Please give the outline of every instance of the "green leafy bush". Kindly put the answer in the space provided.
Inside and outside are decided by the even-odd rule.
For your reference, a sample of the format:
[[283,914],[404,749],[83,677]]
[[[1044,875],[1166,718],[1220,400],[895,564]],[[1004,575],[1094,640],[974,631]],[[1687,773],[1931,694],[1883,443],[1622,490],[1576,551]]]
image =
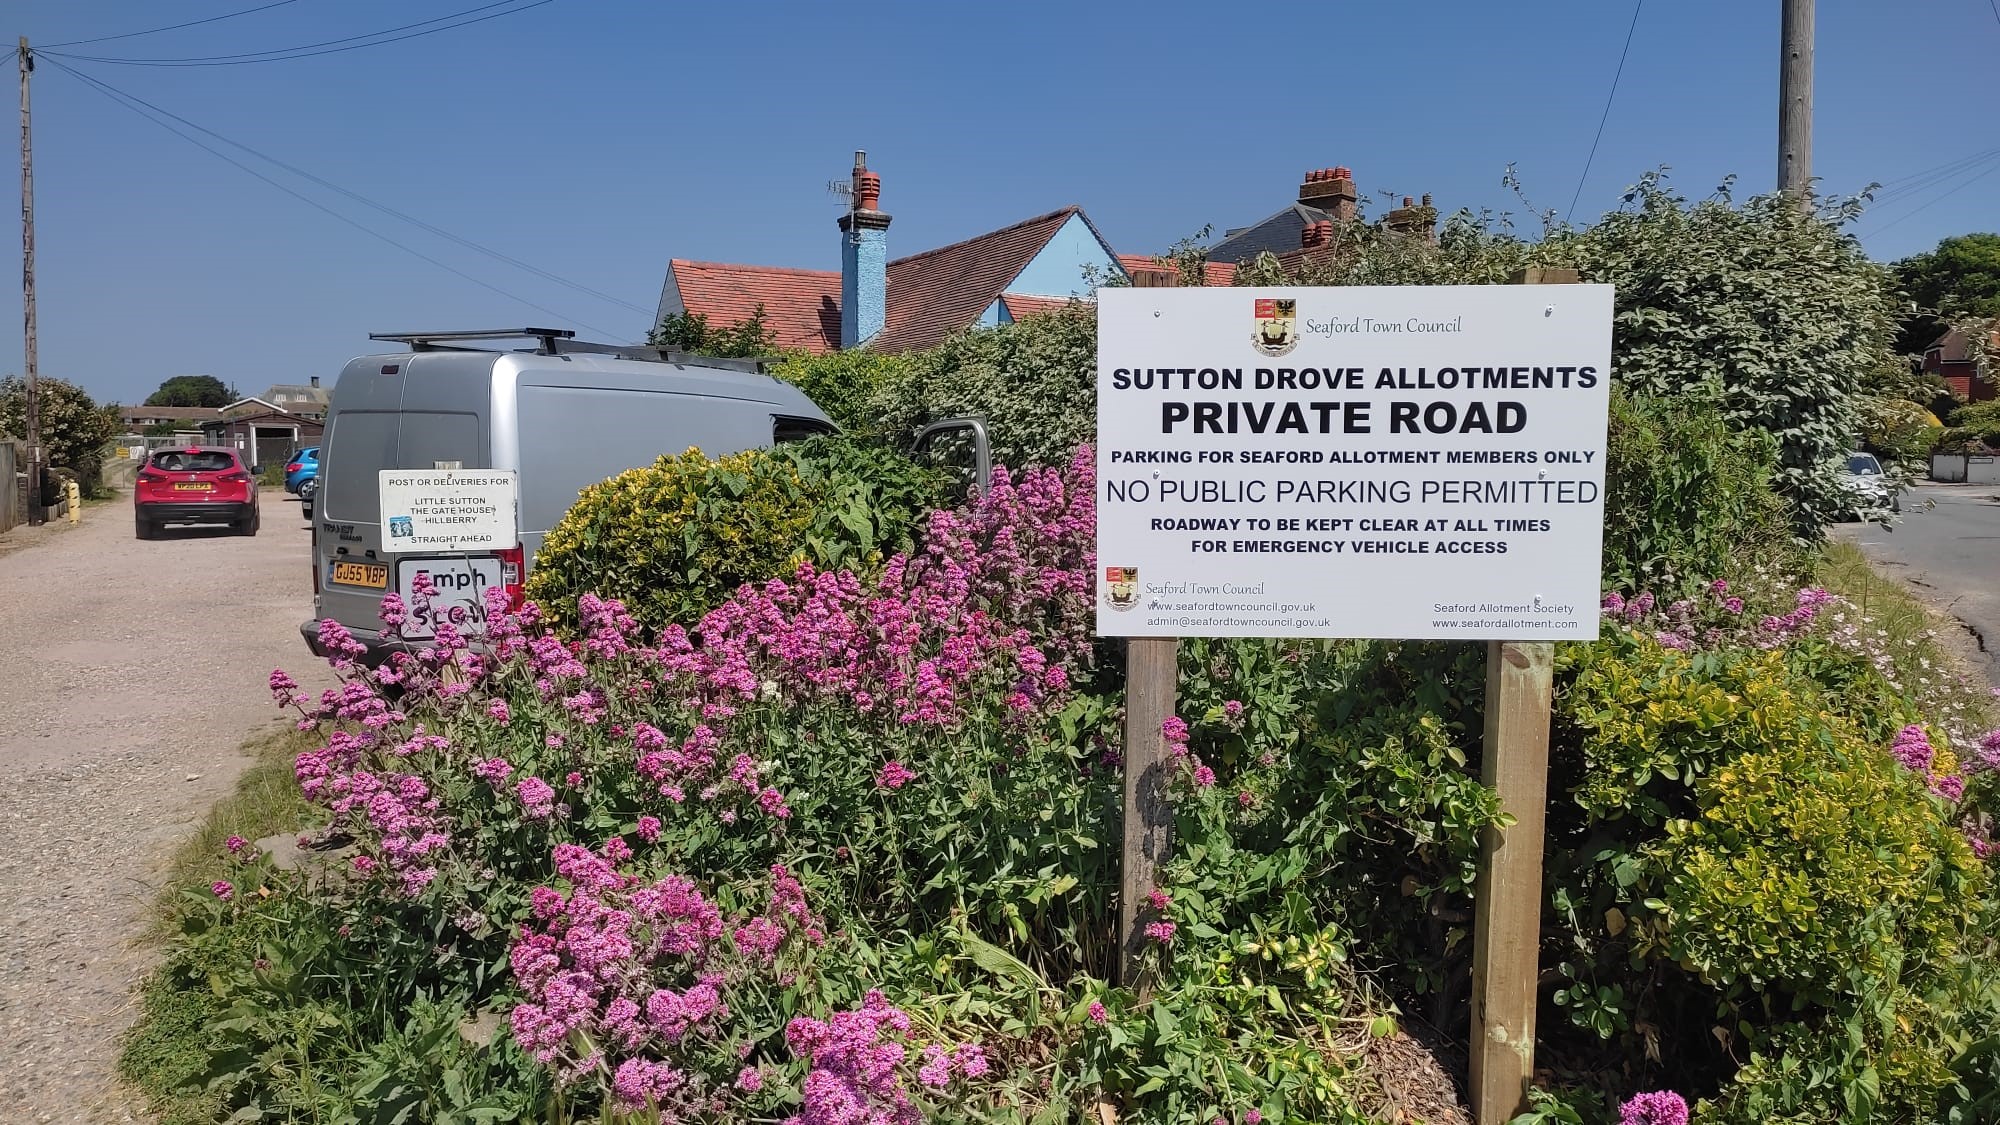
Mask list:
[[1667,399],[1614,392],[1610,408],[1606,468],[1604,579],[1611,589],[1680,594],[1717,575],[1741,573],[1766,564],[1791,574],[1802,562],[1785,505],[1770,488],[1777,448],[1767,434],[1733,429],[1713,400],[1692,389]]
[[1844,503],[1831,465],[1863,435],[1862,401],[1879,385],[1904,379],[1908,365],[1891,348],[1899,313],[1893,282],[1833,220],[1848,218],[1852,208],[1830,216],[1806,215],[1793,197],[1774,193],[1735,203],[1724,191],[1691,205],[1651,173],[1629,192],[1629,205],[1583,231],[1557,233],[1541,249],[1580,268],[1584,280],[1611,283],[1617,290],[1614,330],[1615,378],[1631,394],[1675,396],[1701,385],[1720,387],[1721,404],[1735,429],[1772,434],[1778,445],[1775,483],[1795,505],[1799,529],[1811,533],[1841,517]]
[[899,378],[907,362],[904,356],[882,354],[853,348],[821,355],[801,353],[789,354],[771,368],[771,375],[797,386],[847,433],[859,436],[879,433],[881,428],[874,397],[887,384]]
[[922,519],[943,496],[945,478],[895,453],[834,435],[710,460],[694,449],[589,487],[542,543],[526,592],[563,629],[575,627],[577,599],[586,592],[621,599],[635,619],[654,629],[677,623],[690,625],[743,584],[784,574],[803,561],[824,568],[868,568],[910,545]]
[[1607,1057],[1662,1059],[1683,1090],[1715,1093],[1696,1120],[1919,1121],[1967,1096],[1950,1094],[1955,1067],[1988,1003],[1976,997],[1993,971],[1984,930],[1992,888],[1989,873],[1928,783],[1957,766],[1942,750],[1927,772],[1904,768],[1888,753],[1887,734],[1913,717],[1912,704],[1884,684],[1870,657],[1805,631],[1822,624],[1832,639],[1849,635],[1801,607],[1789,619],[1745,613],[1740,632],[1682,652],[1622,623],[1609,625],[1601,643],[1563,650],[1552,792],[1569,795],[1551,806],[1550,891],[1563,935],[1555,998],[1573,1030],[1544,1029],[1562,1058],[1589,1059],[1591,1040],[1613,1045]]
[[1012,466],[1062,464],[1075,448],[1095,439],[1096,315],[1093,307],[1079,303],[1000,327],[971,329],[930,350],[911,355],[878,389],[872,408],[885,432],[900,440],[926,423],[970,414],[986,420],[995,462]]

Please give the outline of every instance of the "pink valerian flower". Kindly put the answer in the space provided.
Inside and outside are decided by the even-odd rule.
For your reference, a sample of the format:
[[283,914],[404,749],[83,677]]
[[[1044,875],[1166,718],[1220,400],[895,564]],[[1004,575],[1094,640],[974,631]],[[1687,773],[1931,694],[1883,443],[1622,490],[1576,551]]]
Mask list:
[[281,669],[274,669],[269,676],[269,687],[279,707],[293,707],[299,703],[298,685],[294,679]]
[[1162,889],[1156,887],[1147,896],[1148,905],[1156,912],[1163,913],[1169,909],[1172,900],[1169,894]]
[[1088,1009],[1088,1017],[1093,1023],[1100,1024],[1107,1022],[1108,1018],[1107,1010],[1101,1001],[1092,1000]]
[[1261,1125],[1264,1119],[1262,1114],[1257,1108],[1252,1108],[1244,1112],[1242,1119],[1244,1125]]
[[1255,802],[1255,796],[1249,789],[1238,792],[1237,801],[1240,808],[1247,809],[1251,807]]
[[899,761],[891,761],[882,767],[877,776],[875,783],[877,788],[898,789],[917,778],[917,774],[910,770]]
[[686,1074],[664,1064],[640,1057],[632,1057],[620,1064],[614,1076],[612,1089],[615,1097],[625,1108],[636,1111],[655,1106],[671,1096],[689,1081]]
[[[870,991],[859,1009],[832,1013],[826,1020],[797,1017],[786,1026],[785,1041],[794,1054],[808,1061],[810,1069],[802,1086],[803,1101],[798,1113],[785,1119],[786,1125],[843,1125],[865,1123],[888,1125],[912,1125],[922,1119],[922,1111],[911,1098],[905,1077],[912,1049],[904,1041],[913,1026],[908,1014],[889,1004],[880,992]],[[938,1091],[950,1085],[954,1070],[969,1078],[987,1073],[985,1055],[973,1044],[948,1049],[935,1043],[918,1049],[917,1083]]]
[[791,815],[791,810],[785,801],[782,794],[776,789],[767,787],[758,794],[758,803],[767,815],[780,820],[788,819]]
[[556,795],[552,787],[538,777],[530,776],[519,780],[514,787],[516,795],[530,819],[546,819],[553,815]]
[[1666,1090],[1637,1094],[1620,1107],[1620,1125],[1688,1125],[1690,1109],[1680,1095]]
[[1170,716],[1162,721],[1161,732],[1166,741],[1172,744],[1185,744],[1189,739],[1189,728],[1185,720],[1178,716]]
[[1730,588],[1729,581],[1722,579],[1716,579],[1709,584],[1709,591],[1716,596],[1727,594]]
[[511,720],[511,711],[506,701],[502,699],[492,699],[485,710],[489,718],[503,726],[508,724]]
[[1177,929],[1176,924],[1170,921],[1156,921],[1147,924],[1144,928],[1145,938],[1162,946],[1169,946],[1173,942]]
[[234,897],[234,887],[229,881],[217,880],[211,886],[211,890],[214,896],[221,901],[228,902]]
[[513,769],[512,765],[502,758],[494,757],[476,764],[472,771],[475,776],[496,786],[505,782],[512,773]]
[[649,843],[654,843],[659,839],[662,828],[661,821],[656,817],[648,815],[643,815],[638,818],[635,831],[642,841]]
[[1901,729],[1895,737],[1890,748],[1891,756],[1903,767],[1914,772],[1928,773],[1936,756],[1928,734],[1921,725],[1910,724]]
[[762,1087],[764,1081],[760,1071],[754,1067],[744,1067],[739,1072],[733,1084],[738,1090],[750,1093],[758,1092]]
[[1192,775],[1194,783],[1198,788],[1208,788],[1214,786],[1217,782],[1217,778],[1212,768],[1205,764],[1200,764],[1195,767]]
[[249,842],[239,835],[231,835],[225,841],[224,845],[227,852],[232,855],[240,855],[250,847]]

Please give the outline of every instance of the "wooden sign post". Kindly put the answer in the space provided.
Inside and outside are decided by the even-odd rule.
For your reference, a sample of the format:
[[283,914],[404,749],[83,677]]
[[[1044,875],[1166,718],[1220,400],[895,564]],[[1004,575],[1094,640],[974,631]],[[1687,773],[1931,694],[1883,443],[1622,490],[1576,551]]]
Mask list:
[[1148,895],[1158,886],[1158,871],[1170,854],[1173,818],[1166,790],[1170,763],[1162,726],[1175,713],[1177,692],[1178,638],[1134,638],[1127,642],[1127,699],[1124,736],[1124,806],[1120,901],[1120,984],[1144,996],[1153,982],[1142,977]]
[[[1534,1061],[1553,658],[1552,643],[1488,642],[1482,780],[1497,792],[1501,813],[1514,818],[1511,827],[1490,829],[1484,838],[1475,891],[1469,1082],[1477,1125],[1500,1125],[1525,1110]],[[1578,271],[1570,269],[1529,269],[1515,275],[1516,284],[1575,283]]]
[[1483,768],[1483,781],[1497,791],[1502,812],[1515,819],[1510,827],[1489,829],[1484,840],[1475,893],[1470,1060],[1470,1086],[1477,1125],[1500,1125],[1524,1109],[1533,1068],[1553,654],[1551,643],[1488,642]]

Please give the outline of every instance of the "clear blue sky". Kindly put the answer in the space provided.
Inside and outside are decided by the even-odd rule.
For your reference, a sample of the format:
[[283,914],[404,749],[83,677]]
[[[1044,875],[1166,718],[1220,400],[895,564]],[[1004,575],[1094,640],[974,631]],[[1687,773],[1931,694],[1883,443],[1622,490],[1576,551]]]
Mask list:
[[[1073,202],[1124,252],[1157,251],[1204,226],[1241,226],[1287,203],[1306,169],[1351,165],[1364,193],[1433,193],[1439,206],[1522,210],[1500,182],[1512,162],[1536,207],[1566,209],[1580,177],[1633,9],[1625,0],[1331,4],[832,3],[688,4],[640,0],[558,0],[516,15],[386,46],[264,65],[182,68],[73,64],[116,87],[339,185],[650,311],[670,256],[837,269],[836,201],[824,189],[863,147],[883,177],[892,255],[929,248]],[[588,336],[640,339],[651,317],[500,264],[235,153],[244,161],[403,243],[562,315],[538,311],[406,255],[279,192],[149,123],[45,62],[34,80],[42,371],[79,381],[102,399],[136,402],[172,374],[211,373],[253,394],[272,382],[333,376],[372,331],[568,322]],[[1986,0],[1821,0],[1815,172],[1831,192],[1899,179],[2000,144],[1991,78],[2000,24]],[[1644,12],[1577,218],[1600,214],[1643,169],[1667,164],[1681,190],[1698,197],[1731,172],[1749,192],[1774,181],[1779,0],[1652,0]],[[296,0],[268,11],[190,29],[57,50],[155,59],[223,55],[337,39],[469,9],[480,0]],[[126,32],[252,7],[255,0],[16,0],[1,31],[39,44]],[[1940,199],[1951,180],[1864,218],[1858,229],[1877,258],[1900,258],[1951,234],[2000,228],[2000,174]],[[21,368],[18,303],[0,321],[0,373]],[[18,244],[0,237],[0,272],[18,276]]]

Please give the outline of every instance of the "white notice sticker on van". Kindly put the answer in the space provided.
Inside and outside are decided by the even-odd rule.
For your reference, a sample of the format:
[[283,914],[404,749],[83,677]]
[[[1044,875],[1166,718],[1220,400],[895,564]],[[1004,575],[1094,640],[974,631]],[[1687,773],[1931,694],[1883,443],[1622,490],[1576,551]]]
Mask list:
[[[404,639],[421,640],[435,637],[435,621],[450,621],[463,636],[482,633],[486,616],[483,592],[502,583],[502,564],[499,559],[487,557],[457,557],[453,558],[404,558],[397,562],[397,588],[410,612],[399,632]],[[418,575],[428,575],[435,591],[426,607],[418,607],[413,599]]]
[[381,470],[378,477],[383,551],[399,554],[509,550],[518,546],[516,515],[517,477],[512,470]]

